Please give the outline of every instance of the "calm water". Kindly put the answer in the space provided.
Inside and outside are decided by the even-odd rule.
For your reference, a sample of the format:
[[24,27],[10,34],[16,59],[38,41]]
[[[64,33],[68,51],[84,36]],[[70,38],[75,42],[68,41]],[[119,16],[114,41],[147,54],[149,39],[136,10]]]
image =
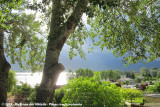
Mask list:
[[[38,72],[39,73],[30,73],[32,72],[23,73],[17,72],[16,74],[16,78],[18,82],[19,85],[20,83],[20,81],[24,83],[27,83],[30,84],[33,88],[37,83],[40,84],[42,77],[42,73]],[[63,85],[67,83],[67,75],[66,77],[67,72],[62,72],[59,77],[57,83],[57,85]]]

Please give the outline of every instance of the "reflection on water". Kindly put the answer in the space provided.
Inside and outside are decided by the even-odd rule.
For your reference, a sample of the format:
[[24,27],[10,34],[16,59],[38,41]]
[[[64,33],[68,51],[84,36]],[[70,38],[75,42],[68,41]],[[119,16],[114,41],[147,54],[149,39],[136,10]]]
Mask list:
[[[19,85],[20,83],[20,81],[24,83],[28,83],[29,84],[33,87],[37,84],[40,84],[42,77],[42,73],[40,72],[35,73],[27,72],[23,73],[25,72],[16,72],[16,78],[18,82]],[[62,72],[59,77],[57,83],[57,85],[63,85],[67,83],[67,75],[66,77],[67,72]]]

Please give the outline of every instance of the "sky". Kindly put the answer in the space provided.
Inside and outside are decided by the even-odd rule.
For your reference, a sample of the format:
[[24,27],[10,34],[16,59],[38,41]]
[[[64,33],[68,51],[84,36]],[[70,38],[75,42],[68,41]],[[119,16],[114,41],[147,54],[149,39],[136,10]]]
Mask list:
[[[70,69],[74,71],[80,68],[88,68],[90,69],[99,71],[111,69],[115,70],[118,69],[121,71],[138,71],[141,69],[139,68],[145,67],[150,69],[152,67],[156,67],[160,69],[160,58],[156,60],[146,64],[143,62],[139,62],[135,64],[127,65],[129,66],[125,67],[122,61],[123,58],[121,57],[118,58],[112,55],[112,52],[108,52],[107,49],[104,49],[102,52],[100,48],[101,47],[95,47],[94,52],[95,53],[88,53],[88,48],[90,44],[92,45],[91,41],[88,38],[85,44],[84,43],[83,50],[85,51],[86,55],[86,60],[83,59],[78,56],[74,57],[71,61],[69,58],[68,54],[69,50],[69,46],[65,44],[61,52],[59,63],[60,61],[66,68],[66,70],[68,70]],[[87,16],[84,14],[82,17],[83,21],[87,27],[89,30],[91,26],[87,25]]]
[[[69,53],[69,46],[68,46],[65,44],[61,52],[59,60],[59,63],[62,63],[65,67],[67,72],[70,69],[74,71],[80,68],[88,68],[94,70],[100,71],[104,70],[113,69],[113,70],[118,69],[122,71],[126,71],[124,70],[130,71],[128,70],[135,71],[140,71],[138,70],[142,67],[152,68],[150,67],[156,67],[160,69],[160,59],[158,59],[147,64],[141,63],[143,62],[137,62],[139,63],[128,65],[126,68],[122,62],[122,57],[117,58],[111,54],[113,53],[111,52],[107,52],[107,50],[101,51],[99,47],[95,47],[94,53],[88,53],[88,51],[87,49],[89,45],[87,45],[91,42],[88,40],[87,40],[83,47],[84,52],[85,50],[86,56],[86,60],[83,59],[78,56],[74,57],[71,61],[69,58],[68,51]],[[22,71],[18,65],[19,64],[12,64],[12,69],[18,71]],[[89,30],[89,25],[87,25],[87,16],[84,14],[82,17],[83,21]],[[31,13],[31,11],[27,10],[26,11],[27,13]]]
[[[86,54],[86,60],[83,59],[78,56],[74,57],[73,58],[71,61],[68,54],[69,50],[69,46],[65,44],[60,54],[59,61],[60,64],[61,62],[64,66],[66,71],[70,70],[70,69],[74,71],[80,68],[86,69],[87,68],[91,69],[95,71],[109,70],[110,69],[114,70],[119,69],[121,71],[138,71],[141,69],[139,68],[145,67],[150,69],[152,67],[156,67],[160,69],[160,59],[158,59],[149,63],[145,64],[142,62],[137,62],[139,63],[128,65],[126,68],[122,62],[122,57],[120,57],[118,58],[112,55],[112,52],[107,52],[107,49],[103,51],[101,51],[99,47],[95,47],[95,51],[92,53],[88,53],[87,48],[87,44],[85,44],[85,46],[83,48]],[[23,71],[19,66],[18,64],[12,64],[12,68],[10,69],[17,71]],[[31,70],[27,70],[25,71],[29,71]],[[8,59],[9,61],[9,58]]]
[[143,62],[139,62],[135,64],[127,65],[129,66],[125,67],[122,61],[123,58],[121,57],[118,58],[112,55],[112,52],[107,52],[107,50],[101,51],[99,47],[95,47],[95,50],[97,50],[93,53],[87,53],[87,50],[84,49],[86,54],[86,60],[83,59],[78,56],[72,58],[74,59],[70,60],[68,54],[69,50],[67,45],[65,45],[62,50],[61,53],[59,62],[63,64],[65,66],[66,70],[68,70],[70,69],[74,71],[80,68],[84,68],[84,69],[88,68],[94,70],[99,71],[111,69],[115,70],[118,69],[121,71],[126,71],[124,70],[130,71],[128,70],[135,71],[139,71],[140,68],[143,67],[149,68],[154,67],[156,67],[160,69],[160,60],[158,59],[149,63],[145,64]]

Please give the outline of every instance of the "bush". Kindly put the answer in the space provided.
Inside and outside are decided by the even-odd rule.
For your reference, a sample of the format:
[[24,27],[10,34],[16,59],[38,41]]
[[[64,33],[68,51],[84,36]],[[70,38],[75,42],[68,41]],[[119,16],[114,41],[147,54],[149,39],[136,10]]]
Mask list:
[[123,98],[126,100],[131,100],[131,104],[133,99],[144,97],[143,96],[143,91],[135,89],[127,88],[123,89],[121,89],[121,93]]
[[156,82],[155,84],[154,82],[154,86],[148,86],[147,88],[147,92],[154,93],[160,93],[160,82]]
[[127,79],[125,83],[127,85],[129,85],[129,81]]
[[120,107],[120,102],[121,104],[122,98],[120,92],[120,87],[118,87],[114,84],[110,85],[110,82],[104,82],[100,81],[100,77],[98,73],[95,73],[95,76],[90,78],[87,78],[81,77],[70,80],[68,85],[66,85],[66,88],[64,96],[62,99],[62,103],[67,104],[82,104],[84,106],[97,106],[101,107],[105,106],[110,107]]
[[15,72],[10,70],[9,72],[8,79],[8,87],[7,91],[9,92],[13,91],[13,90],[16,86],[17,81],[15,77]]
[[17,86],[16,89],[15,102],[20,103],[18,102],[23,102],[24,103],[29,102],[29,97],[31,94],[33,90],[33,88],[29,85],[27,83],[23,83],[21,82],[22,85],[21,86]]
[[56,89],[54,95],[54,101],[52,101],[56,104],[60,104],[62,99],[64,96],[65,88],[63,87],[59,88],[61,89]]
[[32,91],[29,96],[29,99],[30,103],[34,103],[36,100],[37,88],[38,90],[39,84],[36,84],[32,90]]

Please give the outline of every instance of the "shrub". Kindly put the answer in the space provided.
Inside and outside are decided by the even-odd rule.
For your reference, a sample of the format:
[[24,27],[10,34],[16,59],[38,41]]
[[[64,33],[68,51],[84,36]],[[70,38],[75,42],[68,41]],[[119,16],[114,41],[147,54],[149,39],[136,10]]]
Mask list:
[[17,81],[15,77],[15,72],[10,70],[9,72],[8,79],[8,87],[7,91],[9,92],[13,91],[13,90],[16,86]]
[[29,99],[30,103],[34,103],[36,101],[36,97],[37,91],[39,84],[36,84],[32,90],[32,91],[29,96]]
[[61,89],[56,89],[54,95],[54,101],[52,101],[56,104],[60,104],[62,99],[64,96],[65,88],[63,87],[59,88]]
[[129,81],[127,79],[125,83],[127,85],[129,85]]
[[155,85],[147,87],[147,92],[155,93],[159,93],[160,91],[160,82],[156,82],[156,83],[153,84]]
[[29,85],[27,83],[23,83],[21,82],[22,85],[21,86],[17,86],[16,89],[15,102],[19,102],[17,103],[22,102],[24,103],[29,102],[29,97],[31,94],[33,90],[33,88]]
[[120,87],[118,87],[114,84],[110,85],[110,82],[102,82],[100,81],[100,77],[98,73],[95,73],[95,76],[90,78],[78,77],[80,78],[70,80],[68,85],[66,85],[66,90],[63,98],[62,99],[62,103],[67,104],[82,104],[84,106],[97,106],[101,107],[105,106],[110,107],[119,107],[122,100],[122,98],[120,92]]
[[143,96],[143,91],[135,89],[127,88],[123,89],[121,89],[121,93],[123,98],[126,100],[131,100],[131,104],[133,99],[144,97]]

